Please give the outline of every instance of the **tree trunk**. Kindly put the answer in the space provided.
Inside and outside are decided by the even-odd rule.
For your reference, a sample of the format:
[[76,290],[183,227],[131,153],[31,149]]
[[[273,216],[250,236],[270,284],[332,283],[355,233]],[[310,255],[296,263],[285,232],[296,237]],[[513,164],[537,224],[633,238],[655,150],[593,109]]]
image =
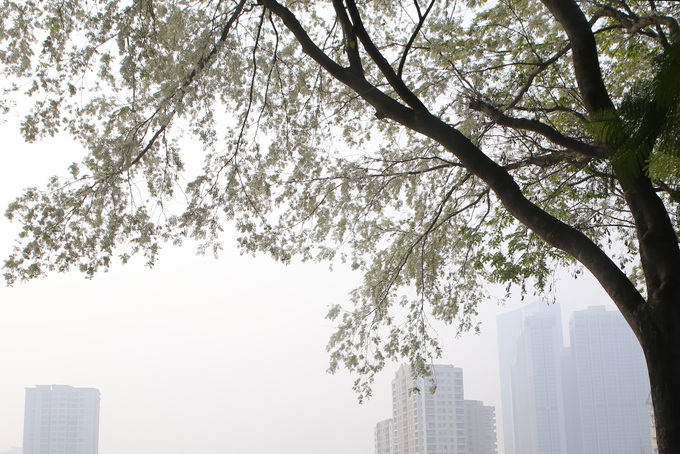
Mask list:
[[663,311],[655,311],[657,316],[650,316],[647,310],[638,326],[640,330],[638,337],[642,346],[646,359],[651,388],[651,395],[654,412],[658,450],[658,454],[680,454],[680,330],[679,326],[680,312],[678,301],[673,301],[677,304],[666,304]]

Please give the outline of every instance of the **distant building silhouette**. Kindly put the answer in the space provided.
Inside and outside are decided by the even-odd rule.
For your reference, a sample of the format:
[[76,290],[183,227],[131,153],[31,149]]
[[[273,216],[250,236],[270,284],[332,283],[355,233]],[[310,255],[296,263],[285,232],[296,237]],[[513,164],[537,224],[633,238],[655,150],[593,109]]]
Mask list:
[[464,400],[465,412],[465,421],[467,436],[467,445],[466,454],[497,454],[497,444],[495,420],[495,408],[491,406],[485,406],[482,401],[468,400]]
[[98,454],[100,392],[95,388],[75,388],[63,385],[44,385],[26,389],[24,429],[23,454]]
[[650,391],[645,360],[639,343],[620,313],[606,310],[602,305],[575,312],[570,322],[571,359],[565,367],[565,375],[571,374],[573,386],[564,394],[576,407],[569,416],[575,419],[567,424],[573,428],[574,439],[579,440],[581,445],[572,445],[569,454],[650,454],[652,450],[649,414],[647,402]]
[[391,418],[380,422],[375,426],[374,434],[375,446],[374,450],[375,454],[393,454],[392,442],[393,432],[393,421]]
[[649,388],[646,365],[638,342],[620,313],[597,307],[575,312],[570,322],[570,348],[563,348],[562,326],[559,305],[536,302],[523,308],[499,315],[497,319],[505,453],[511,454],[652,454],[648,405]]
[[375,454],[496,454],[495,413],[493,407],[484,406],[481,401],[464,401],[463,370],[450,365],[434,365],[431,378],[418,378],[413,375],[410,367],[404,364],[397,372],[392,383],[393,418],[377,423],[375,430]]
[[497,316],[501,389],[503,412],[504,447],[507,454],[566,454],[566,442],[564,418],[560,361],[560,352],[563,346],[560,309],[559,305],[536,301],[528,306]]

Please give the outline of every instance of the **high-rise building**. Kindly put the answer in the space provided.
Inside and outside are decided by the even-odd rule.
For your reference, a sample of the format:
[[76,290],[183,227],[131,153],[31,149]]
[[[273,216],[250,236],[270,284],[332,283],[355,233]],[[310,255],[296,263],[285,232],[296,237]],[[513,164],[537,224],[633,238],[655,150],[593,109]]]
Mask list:
[[561,359],[562,379],[562,388],[564,400],[564,415],[567,454],[582,454],[582,441],[581,424],[579,420],[579,404],[577,399],[574,397],[578,395],[578,384],[576,378],[571,347],[565,347],[562,351]]
[[394,454],[425,454],[429,453],[446,454],[454,454],[465,453],[466,441],[464,406],[463,376],[462,369],[447,365],[437,365],[432,368],[431,378],[414,377],[409,366],[403,364],[398,371],[392,383],[393,403],[393,426]]
[[491,406],[485,406],[482,401],[470,400],[464,400],[465,414],[465,421],[467,436],[467,447],[466,454],[497,454],[497,443],[495,423],[495,408]]
[[652,450],[648,407],[649,385],[646,366],[640,346],[629,327],[619,312],[597,307],[575,312],[570,322],[570,348],[563,347],[559,306],[536,302],[524,308],[501,315],[497,318],[498,324],[502,403],[506,454],[650,454]]
[[24,425],[23,454],[98,454],[100,392],[96,389],[90,388],[75,388],[63,385],[44,385],[26,389]]
[[509,454],[566,454],[566,445],[560,361],[560,352],[563,345],[560,310],[559,305],[537,301],[526,307],[497,316],[504,439],[505,452]]
[[433,365],[430,378],[415,377],[409,366],[403,364],[397,372],[392,383],[393,417],[376,425],[375,432],[375,454],[496,454],[495,415],[493,407],[484,406],[480,401],[464,401],[463,370],[450,365]]
[[375,441],[374,454],[393,454],[392,445],[393,420],[391,418],[380,422],[376,426],[374,432],[374,439]]
[[580,436],[580,445],[573,446],[569,453],[582,454],[650,454],[652,450],[650,431],[649,412],[647,402],[650,390],[646,366],[642,350],[636,338],[620,313],[606,310],[601,306],[575,312],[570,322],[570,371],[574,386],[569,393],[565,388],[565,396],[577,405],[569,418],[576,418],[567,425],[574,427],[574,433]]

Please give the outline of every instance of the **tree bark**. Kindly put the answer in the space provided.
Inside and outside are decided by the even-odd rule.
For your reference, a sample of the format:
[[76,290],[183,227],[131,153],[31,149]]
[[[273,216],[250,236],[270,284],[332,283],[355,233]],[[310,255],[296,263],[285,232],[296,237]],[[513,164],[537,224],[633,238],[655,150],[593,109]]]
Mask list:
[[675,454],[680,452],[680,331],[679,327],[680,319],[679,300],[667,302],[671,310],[655,311],[651,314],[649,310],[640,315],[639,323],[642,330],[639,337],[646,359],[651,389],[651,395],[655,419],[658,450],[659,454]]

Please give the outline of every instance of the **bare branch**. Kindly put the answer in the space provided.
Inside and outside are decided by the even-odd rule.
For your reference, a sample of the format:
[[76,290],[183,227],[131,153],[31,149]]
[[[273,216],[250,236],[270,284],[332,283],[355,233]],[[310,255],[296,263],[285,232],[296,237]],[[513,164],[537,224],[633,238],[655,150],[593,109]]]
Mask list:
[[527,75],[527,79],[526,81],[519,90],[514,99],[508,104],[507,108],[511,108],[520,102],[525,93],[528,91],[536,77],[567,53],[571,47],[569,43],[546,61],[540,63],[536,69]]
[[408,53],[413,45],[414,42],[417,36],[425,22],[426,19],[435,3],[435,0],[431,1],[424,13],[421,13],[419,5],[417,0],[413,2],[415,3],[418,11],[419,20],[410,38],[405,47],[398,67],[397,74],[399,78],[403,78],[403,71]]
[[[595,13],[593,20],[602,17],[608,17],[614,19],[619,22],[626,32],[631,34],[642,33],[644,28],[652,26],[667,26],[671,36],[677,36],[680,31],[680,27],[677,20],[670,16],[666,16],[657,14],[653,14],[643,17],[638,16],[632,13],[625,13],[610,6],[606,6]],[[662,30],[661,33],[651,33],[653,32],[644,33],[662,42],[666,39]]]

